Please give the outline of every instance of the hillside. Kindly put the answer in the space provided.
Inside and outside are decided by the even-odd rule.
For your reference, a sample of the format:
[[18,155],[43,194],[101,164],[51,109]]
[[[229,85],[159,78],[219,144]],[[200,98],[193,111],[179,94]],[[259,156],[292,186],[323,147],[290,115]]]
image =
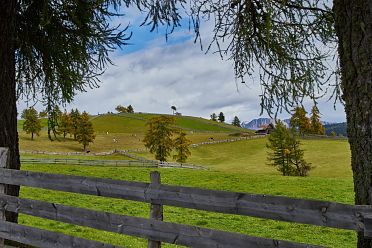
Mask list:
[[[140,149],[145,147],[142,141],[145,134],[146,128],[146,122],[151,118],[155,116],[159,116],[159,114],[149,114],[139,113],[137,114],[108,114],[96,116],[92,116],[91,120],[95,129],[96,137],[93,144],[88,147],[91,152],[97,152],[108,151],[116,149],[127,150]],[[194,143],[207,142],[211,137],[215,140],[223,140],[231,138],[230,134],[242,133],[254,133],[246,129],[236,127],[229,124],[219,123],[201,118],[188,116],[176,116],[176,127],[180,128],[186,131],[190,140]],[[34,141],[31,140],[29,135],[22,131],[23,120],[18,120],[18,125],[20,145],[21,150],[59,151],[66,152],[82,152],[81,146],[68,135],[65,140],[61,137],[56,141],[52,142],[48,139],[46,131],[46,121],[44,118],[43,123],[44,127],[39,136],[36,136]]]
[[[133,114],[113,114],[103,115],[97,116],[92,119],[93,124],[96,132],[131,133],[144,133],[146,129],[145,125],[148,120],[153,117],[159,116],[162,114],[144,113],[135,113]],[[186,116],[173,116],[176,120],[176,126],[186,131],[203,132],[247,132],[247,130],[242,128],[236,127],[232,125],[224,123],[220,123],[198,117]],[[165,116],[171,116],[170,114]]]
[[324,125],[325,131],[326,131],[326,135],[330,135],[333,130],[336,134],[337,135],[347,136],[347,127],[346,122],[342,122],[344,123],[340,123],[328,124]]

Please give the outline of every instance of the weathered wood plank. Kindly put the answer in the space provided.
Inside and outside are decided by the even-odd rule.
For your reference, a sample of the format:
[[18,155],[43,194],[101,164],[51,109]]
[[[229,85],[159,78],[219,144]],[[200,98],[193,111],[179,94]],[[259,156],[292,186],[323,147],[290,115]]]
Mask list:
[[95,241],[80,238],[67,235],[60,233],[56,233],[40,229],[17,224],[4,221],[0,221],[0,238],[7,239],[34,246],[42,248],[66,248],[70,247],[75,248],[89,247],[90,248],[119,248],[119,247]]
[[60,175],[4,169],[0,169],[0,183],[44,188],[71,192],[132,200],[157,204],[174,206],[216,212],[251,216],[276,220],[309,224],[361,231],[364,231],[363,215],[372,215],[372,206],[357,206],[324,201],[308,200],[285,197],[221,191],[176,186],[162,185],[151,187],[149,183],[122,181],[106,179]]
[[[159,204],[152,204],[151,202],[150,207],[150,219],[156,220],[163,221],[163,206]],[[150,174],[150,180],[151,182],[150,187],[156,187],[160,185],[161,183],[160,173],[156,171],[152,171]],[[148,248],[161,248],[161,242],[159,241],[153,240],[149,240],[148,243]]]
[[112,232],[170,243],[194,247],[230,247],[239,248],[284,247],[288,248],[315,247],[315,246],[264,238],[253,237],[241,234],[220,231],[197,227],[142,218],[120,215],[104,212],[99,212],[91,210],[38,201],[26,199],[5,195],[0,195],[0,206],[8,211],[26,214],[58,221],[78,225],[85,226]]
[[[0,147],[0,168],[9,168],[10,164],[9,157],[9,148]],[[6,221],[5,212],[5,210],[1,210],[0,213],[0,221]],[[5,184],[0,184],[0,194],[6,194]],[[5,246],[5,240],[2,238],[0,238],[0,248],[6,247]]]

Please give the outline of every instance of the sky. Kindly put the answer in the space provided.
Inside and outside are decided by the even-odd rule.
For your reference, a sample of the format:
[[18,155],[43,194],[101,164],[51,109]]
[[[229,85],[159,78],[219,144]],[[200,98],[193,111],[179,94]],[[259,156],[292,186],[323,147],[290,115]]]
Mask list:
[[[128,23],[133,34],[128,46],[111,54],[114,65],[108,67],[106,71],[100,78],[101,82],[99,88],[87,89],[87,92],[79,93],[72,104],[65,106],[68,111],[72,108],[77,108],[82,111],[86,111],[92,114],[114,112],[117,105],[127,106],[131,104],[136,112],[142,112],[172,114],[171,106],[176,106],[177,111],[185,115],[209,118],[211,114],[223,112],[227,122],[231,122],[235,115],[242,121],[248,121],[261,117],[269,117],[265,113],[260,117],[260,100],[259,95],[261,91],[259,81],[254,78],[247,78],[245,85],[235,80],[232,63],[228,60],[221,60],[220,56],[211,52],[206,54],[201,49],[199,44],[194,44],[194,32],[189,31],[188,20],[184,20],[180,28],[166,40],[164,29],[149,33],[149,27],[139,27],[144,17],[134,10],[126,11],[125,16],[113,21],[115,23],[120,23],[125,27]],[[322,120],[332,122],[345,122],[345,113],[341,104],[337,104],[334,111],[333,101],[327,102],[327,99],[321,99],[318,106],[322,115]],[[18,104],[19,109],[27,108],[27,103],[20,100]],[[208,36],[202,38],[204,46],[208,44]],[[304,105],[309,111],[311,107],[310,101]],[[281,118],[286,118],[290,115],[286,113],[279,116]],[[209,33],[207,24],[202,33]],[[41,106],[35,106],[41,110]]]

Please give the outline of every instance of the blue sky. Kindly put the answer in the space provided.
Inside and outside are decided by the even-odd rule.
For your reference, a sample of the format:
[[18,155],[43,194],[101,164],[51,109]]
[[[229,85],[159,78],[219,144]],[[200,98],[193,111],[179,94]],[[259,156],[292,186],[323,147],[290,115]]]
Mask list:
[[[237,115],[241,121],[247,121],[260,117],[259,95],[261,92],[258,80],[254,78],[247,78],[246,85],[241,84],[235,80],[231,61],[223,60],[216,54],[202,52],[199,44],[194,44],[194,37],[193,30],[189,31],[189,24],[186,18],[182,23],[182,27],[174,31],[166,42],[165,29],[160,29],[151,33],[148,27],[139,27],[144,17],[138,11],[130,9],[125,16],[112,21],[115,23],[121,23],[123,27],[130,23],[128,32],[132,31],[131,45],[124,46],[123,49],[115,51],[112,55],[114,66],[110,66],[100,79],[102,81],[98,89],[90,89],[86,92],[77,95],[73,104],[66,106],[68,110],[75,107],[93,114],[115,111],[115,107],[120,104],[126,106],[131,104],[136,112],[171,113],[170,106],[175,105],[181,114],[209,118],[210,114],[224,112],[229,123]],[[319,102],[319,108],[322,114],[322,119],[326,121],[339,122],[345,121],[345,115],[342,105],[338,104],[334,110],[332,101],[328,102],[324,99]],[[208,36],[211,32],[211,27],[206,24],[203,28],[204,38],[204,46],[208,45]],[[19,108],[23,109],[27,106],[24,102],[19,101]],[[310,110],[312,101],[305,102],[305,107]],[[279,117],[287,118],[290,114],[283,114]],[[267,117],[266,113],[262,117]]]

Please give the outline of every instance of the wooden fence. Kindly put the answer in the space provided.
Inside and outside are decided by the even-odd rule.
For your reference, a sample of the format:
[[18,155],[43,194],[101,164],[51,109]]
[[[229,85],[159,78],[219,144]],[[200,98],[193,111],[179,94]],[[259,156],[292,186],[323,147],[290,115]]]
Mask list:
[[189,164],[185,164],[173,162],[162,162],[154,160],[148,160],[144,159],[136,160],[90,160],[67,158],[21,158],[21,163],[28,164],[64,164],[69,165],[92,166],[96,166],[119,167],[135,167],[158,168],[180,168],[189,169],[208,170],[205,167],[196,165]]
[[246,235],[162,221],[163,214],[162,206],[166,205],[222,213],[257,217],[275,220],[324,226],[363,232],[366,237],[372,237],[372,206],[357,206],[324,201],[308,200],[285,197],[213,190],[167,185],[161,184],[159,172],[152,172],[150,183],[106,179],[76,176],[70,176],[8,169],[7,149],[0,147],[0,191],[4,193],[3,184],[17,185],[121,199],[150,203],[150,219],[129,216],[91,210],[0,194],[0,238],[12,240],[39,247],[116,247],[110,245],[26,226],[4,221],[4,211],[15,212],[111,232],[149,239],[148,247],[160,247],[162,242],[193,247],[266,247],[284,247],[289,248],[312,247],[316,246],[272,239],[254,237]]

